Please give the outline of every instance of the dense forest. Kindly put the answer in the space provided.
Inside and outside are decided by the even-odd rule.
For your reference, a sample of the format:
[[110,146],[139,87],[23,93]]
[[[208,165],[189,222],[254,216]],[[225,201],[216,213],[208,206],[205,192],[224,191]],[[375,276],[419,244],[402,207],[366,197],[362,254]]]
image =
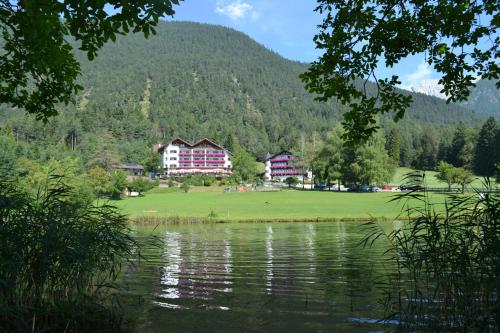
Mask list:
[[[25,114],[24,110],[14,110],[5,105],[0,105],[0,125],[3,135],[9,135],[16,143],[15,154],[42,162],[72,156],[82,159],[84,165],[91,165],[95,161],[141,162],[147,157],[153,143],[164,142],[178,136],[192,141],[204,137],[208,137],[232,149],[240,145],[261,160],[266,153],[284,149],[295,149],[315,135],[324,138],[339,123],[344,107],[335,101],[326,103],[315,101],[313,96],[307,93],[298,75],[306,70],[307,64],[287,60],[241,33],[225,27],[202,24],[176,22],[159,24],[156,35],[145,40],[140,34],[119,37],[116,42],[105,46],[91,63],[81,53],[77,54],[82,66],[81,84],[85,89],[76,99],[75,105],[60,106],[60,114],[44,124]],[[435,156],[451,146],[454,133],[460,121],[477,133],[486,118],[460,106],[447,104],[440,99],[411,92],[414,101],[404,120],[394,125],[390,114],[379,119],[386,139],[397,130],[402,165],[424,164],[429,168],[438,157],[427,163],[419,157],[425,149],[432,149]]]

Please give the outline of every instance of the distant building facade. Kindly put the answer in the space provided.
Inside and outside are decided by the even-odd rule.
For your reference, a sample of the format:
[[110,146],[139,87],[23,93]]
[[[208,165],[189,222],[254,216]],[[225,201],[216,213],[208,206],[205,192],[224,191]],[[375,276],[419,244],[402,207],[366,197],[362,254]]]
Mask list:
[[158,151],[161,157],[161,167],[164,174],[170,177],[180,177],[190,175],[212,175],[218,177],[222,177],[231,175],[232,165],[230,151],[206,138],[192,144],[184,140],[178,138],[164,145],[156,145],[152,148]]
[[144,167],[141,165],[134,163],[126,163],[124,164],[114,164],[110,165],[111,169],[117,169],[125,171],[127,175],[136,176],[140,176],[144,175]]
[[264,176],[266,180],[270,181],[271,180],[283,181],[289,177],[295,177],[303,181],[304,176],[304,172],[303,168],[298,165],[292,153],[288,151],[282,151],[278,153],[273,155],[268,154],[265,161],[265,172]]

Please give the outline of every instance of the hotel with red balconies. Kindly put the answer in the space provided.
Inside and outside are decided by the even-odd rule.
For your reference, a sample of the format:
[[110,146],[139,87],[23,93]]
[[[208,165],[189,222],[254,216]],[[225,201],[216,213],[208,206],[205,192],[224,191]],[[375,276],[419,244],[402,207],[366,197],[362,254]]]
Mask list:
[[162,145],[155,145],[154,149],[161,155],[161,166],[165,174],[170,177],[180,177],[190,175],[212,175],[216,177],[222,177],[231,175],[231,166],[232,166],[230,154],[228,150],[206,138],[192,144],[184,140],[177,138],[169,143]]
[[268,154],[268,155],[265,161],[265,180],[272,180],[283,181],[289,177],[295,177],[302,180],[304,176],[304,171],[302,167],[298,166],[294,157],[292,153],[288,151],[282,151],[278,153],[273,155]]

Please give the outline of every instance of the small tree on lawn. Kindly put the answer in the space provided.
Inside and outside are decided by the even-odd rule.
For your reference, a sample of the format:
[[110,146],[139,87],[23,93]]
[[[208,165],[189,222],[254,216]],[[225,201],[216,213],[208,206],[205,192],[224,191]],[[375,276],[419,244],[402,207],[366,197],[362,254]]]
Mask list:
[[127,188],[127,178],[125,172],[121,170],[114,170],[111,177],[109,192],[112,198],[117,199],[119,199],[124,190]]
[[437,170],[438,172],[435,177],[440,181],[444,182],[448,184],[448,191],[452,190],[451,189],[451,185],[455,183],[457,183],[457,168],[456,168],[452,165],[441,160],[438,164]]
[[100,167],[94,167],[87,172],[88,178],[88,182],[97,197],[101,197],[104,194],[109,191],[110,186],[110,182],[112,177],[107,171]]
[[469,171],[462,168],[457,168],[455,172],[456,172],[455,176],[457,184],[461,185],[462,189],[462,193],[466,192],[465,191],[465,186],[469,185],[474,179],[474,175],[470,172]]
[[145,192],[152,188],[152,183],[148,180],[144,178],[137,178],[130,182],[129,187],[132,191],[136,191],[137,192],[141,195]]
[[289,189],[290,187],[291,189],[292,185],[294,186],[298,184],[298,179],[295,177],[288,177],[285,179],[285,183],[288,184]]
[[161,158],[159,154],[155,152],[150,152],[146,158],[142,161],[143,166],[146,172],[151,173],[155,173],[155,174],[159,171]]

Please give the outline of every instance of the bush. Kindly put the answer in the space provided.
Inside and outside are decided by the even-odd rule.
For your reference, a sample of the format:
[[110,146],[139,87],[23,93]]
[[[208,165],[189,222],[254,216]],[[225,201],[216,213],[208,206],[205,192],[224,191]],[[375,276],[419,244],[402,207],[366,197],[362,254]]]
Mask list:
[[295,177],[288,177],[285,179],[285,183],[288,184],[289,188],[296,185],[299,182],[297,178]]
[[186,193],[188,193],[190,189],[190,185],[189,182],[186,181],[182,183],[180,187],[182,191],[183,190]]
[[204,176],[198,175],[194,175],[190,177],[189,176],[189,181],[190,185],[195,186],[203,186],[204,184]]
[[124,191],[127,187],[127,177],[124,171],[120,170],[114,170],[112,173],[111,180],[110,182],[108,191],[112,199],[120,199],[121,196]]
[[203,181],[203,185],[208,187],[214,185],[214,184],[216,180],[214,176],[210,176],[206,175],[202,177]]
[[132,191],[138,192],[141,195],[145,192],[151,189],[155,186],[155,183],[146,178],[139,177],[132,180],[128,185],[129,189]]
[[83,332],[106,329],[112,331],[120,331],[120,318],[112,309],[109,285],[117,278],[123,262],[130,259],[137,251],[137,244],[131,237],[126,218],[115,207],[73,200],[75,189],[65,184],[65,179],[59,176],[51,176],[45,183],[40,185],[36,194],[27,192],[20,189],[15,179],[0,178],[0,332],[39,332],[43,331],[66,332]]

